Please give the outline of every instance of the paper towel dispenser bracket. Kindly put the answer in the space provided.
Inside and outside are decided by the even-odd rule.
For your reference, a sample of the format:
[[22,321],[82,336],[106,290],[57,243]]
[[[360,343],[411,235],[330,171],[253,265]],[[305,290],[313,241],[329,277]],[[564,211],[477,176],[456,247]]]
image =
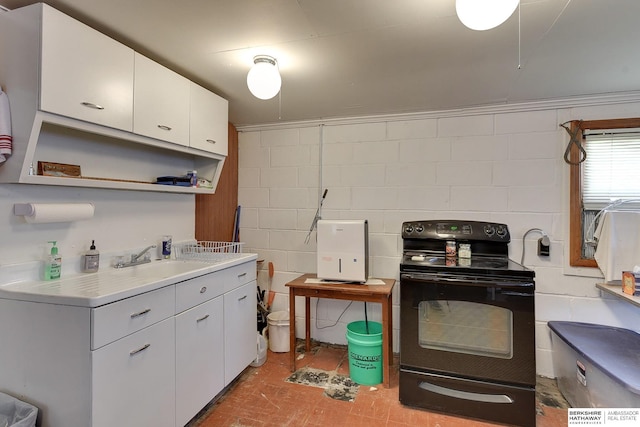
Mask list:
[[34,214],[35,210],[32,204],[14,204],[14,215],[17,216],[31,216]]

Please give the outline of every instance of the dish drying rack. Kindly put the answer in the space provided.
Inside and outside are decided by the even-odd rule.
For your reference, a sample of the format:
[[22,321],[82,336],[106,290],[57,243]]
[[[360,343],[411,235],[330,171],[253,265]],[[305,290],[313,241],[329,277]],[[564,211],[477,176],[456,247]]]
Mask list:
[[181,260],[194,260],[210,262],[236,258],[240,254],[242,254],[242,250],[244,243],[237,242],[199,241],[194,243],[179,244],[175,246],[176,259]]

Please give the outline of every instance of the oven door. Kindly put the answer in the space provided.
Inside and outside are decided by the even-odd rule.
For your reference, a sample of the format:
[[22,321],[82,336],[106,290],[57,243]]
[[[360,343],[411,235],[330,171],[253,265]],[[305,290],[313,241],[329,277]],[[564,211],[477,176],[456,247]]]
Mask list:
[[400,350],[401,369],[488,381],[495,381],[505,384],[535,386],[535,344],[534,281],[528,281],[480,278],[453,274],[402,273],[400,282],[401,300],[400,325],[401,329]]

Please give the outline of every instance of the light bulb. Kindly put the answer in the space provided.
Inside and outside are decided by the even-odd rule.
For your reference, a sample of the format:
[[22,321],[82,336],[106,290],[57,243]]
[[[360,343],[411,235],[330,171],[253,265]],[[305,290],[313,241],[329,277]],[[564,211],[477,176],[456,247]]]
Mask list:
[[281,85],[281,77],[279,73],[275,59],[267,56],[256,56],[254,59],[254,64],[247,74],[247,85],[251,93],[257,98],[265,100],[273,98],[280,91]]
[[505,22],[513,13],[519,4],[519,0],[456,0],[456,10],[458,17],[463,24],[471,29],[480,31],[494,28]]

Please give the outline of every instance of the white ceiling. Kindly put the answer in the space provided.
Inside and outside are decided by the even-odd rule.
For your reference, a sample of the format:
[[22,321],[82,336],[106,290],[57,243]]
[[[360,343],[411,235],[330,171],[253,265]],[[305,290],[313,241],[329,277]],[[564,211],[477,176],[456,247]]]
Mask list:
[[[493,30],[478,32],[465,28],[455,16],[455,0],[52,0],[49,4],[105,33],[210,89],[229,100],[231,122],[237,126],[327,118],[430,111],[640,90],[640,0],[522,0],[519,26],[518,11],[503,25]],[[246,88],[246,77],[254,55],[267,54],[277,58],[283,81],[281,95],[266,102],[253,97]],[[0,0],[0,4],[10,9],[36,2],[32,0]]]

